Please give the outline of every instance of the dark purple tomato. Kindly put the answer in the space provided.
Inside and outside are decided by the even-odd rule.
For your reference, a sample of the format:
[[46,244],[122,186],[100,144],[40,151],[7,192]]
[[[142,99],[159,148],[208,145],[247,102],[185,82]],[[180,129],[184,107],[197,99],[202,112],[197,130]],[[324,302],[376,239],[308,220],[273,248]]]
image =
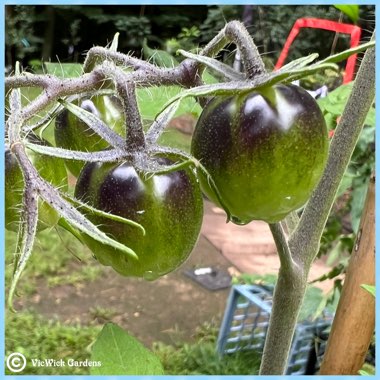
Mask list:
[[[176,171],[166,174],[152,175],[137,172],[129,162],[121,163],[87,163],[81,172],[75,190],[75,197],[99,209],[129,219],[141,224],[146,230],[145,236],[136,228],[122,223],[88,213],[88,218],[96,224],[105,233],[134,250],[138,256],[138,260],[132,259],[122,252],[109,246],[104,245],[86,235],[84,237],[85,242],[93,252],[98,261],[104,265],[111,266],[122,275],[142,277],[152,280],[174,270],[187,259],[197,240],[202,222],[203,210],[203,203],[198,181],[192,169]],[[169,159],[159,158],[160,162],[166,164],[170,163]]]
[[[246,224],[253,220],[263,220],[269,223],[278,222],[291,212],[303,206],[308,199],[323,173],[328,153],[328,133],[323,115],[313,97],[299,86],[278,84],[272,87],[230,97],[217,97],[208,103],[198,121],[192,141],[191,152],[206,168],[214,181],[219,192],[224,208],[229,212],[232,221],[238,224]],[[206,178],[200,176],[201,187],[206,195],[217,204],[219,203]]]

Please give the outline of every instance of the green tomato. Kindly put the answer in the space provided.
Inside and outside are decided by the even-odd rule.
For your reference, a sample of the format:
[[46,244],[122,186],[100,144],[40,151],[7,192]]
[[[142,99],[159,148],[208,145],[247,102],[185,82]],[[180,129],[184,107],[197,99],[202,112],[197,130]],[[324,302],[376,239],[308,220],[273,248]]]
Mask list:
[[[88,125],[66,109],[65,109],[57,115],[55,123],[55,138],[56,146],[72,150],[92,152],[102,150],[108,147],[109,144],[89,128]],[[92,113],[100,119],[112,129],[118,133],[125,134],[124,129],[125,122],[120,102],[115,96],[103,96],[97,95],[89,99],[85,99],[80,102],[80,106],[87,111]],[[72,174],[77,177],[85,162],[74,160],[66,160],[65,164]]]
[[[22,172],[15,156],[10,150],[5,150],[5,225],[8,230],[17,232],[20,218],[20,214],[22,207],[22,202],[24,187],[24,180]],[[62,160],[37,153],[27,149],[28,157],[43,178],[60,189],[67,190],[67,174],[66,169]],[[56,211],[43,201],[39,199],[39,216],[38,229],[39,231],[56,225],[60,216]],[[29,135],[28,138],[32,143],[43,145],[50,145],[46,141],[41,139],[34,135]]]
[[[203,202],[198,181],[192,169],[176,171],[166,174],[158,174],[140,173],[128,162],[120,163],[87,163],[81,172],[76,185],[75,196],[79,199],[96,208],[134,221],[141,224],[146,230],[145,236],[134,227],[89,213],[86,216],[105,233],[134,250],[138,256],[138,260],[132,259],[122,252],[109,246],[102,244],[88,236],[84,234],[84,241],[93,252],[98,261],[104,265],[111,266],[119,273],[125,276],[133,276],[142,277],[148,280],[152,280],[174,270],[187,259],[197,240],[202,222],[203,210]],[[172,162],[165,158],[158,158],[159,163],[168,164]]]
[[[324,118],[314,98],[303,89],[297,86],[280,84],[272,87],[230,97],[218,97],[209,102],[199,118],[192,141],[191,152],[206,168],[218,189],[222,205],[231,216],[231,220],[238,224],[246,224],[253,220],[261,220],[271,223],[279,222],[289,213],[305,204],[323,173],[328,153],[328,133]],[[200,181],[203,190],[210,199],[219,204],[217,197],[210,187],[208,179],[201,176]]]

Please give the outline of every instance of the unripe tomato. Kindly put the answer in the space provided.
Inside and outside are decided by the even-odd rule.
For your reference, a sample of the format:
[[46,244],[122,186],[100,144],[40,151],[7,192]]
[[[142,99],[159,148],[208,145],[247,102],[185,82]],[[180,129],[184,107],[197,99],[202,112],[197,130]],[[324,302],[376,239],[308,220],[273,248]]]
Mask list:
[[[90,129],[88,125],[66,109],[65,109],[57,115],[55,123],[55,138],[56,146],[73,150],[90,152],[99,151],[108,147],[108,143]],[[121,134],[125,134],[124,129],[124,118],[120,102],[115,96],[102,96],[98,95],[88,99],[82,100],[79,105],[85,110],[95,115],[111,128]],[[85,162],[74,160],[66,160],[65,163],[71,173],[77,177]]]
[[[79,199],[98,209],[133,220],[141,224],[146,230],[145,236],[134,227],[89,213],[86,216],[105,233],[134,250],[138,256],[138,260],[132,259],[122,252],[109,246],[102,244],[86,235],[83,239],[102,265],[112,266],[116,271],[125,276],[136,276],[151,280],[172,271],[185,261],[191,252],[197,240],[201,226],[203,211],[203,203],[199,183],[192,169],[182,170],[164,174],[149,175],[137,172],[129,162],[122,163],[87,163],[81,172],[76,185],[75,196]],[[166,164],[171,162],[165,158],[158,158],[159,162]]]
[[[5,225],[8,230],[17,232],[19,223],[24,187],[24,181],[21,169],[15,156],[10,150],[5,150]],[[44,155],[28,150],[27,153],[31,161],[42,177],[52,184],[66,191],[67,187],[67,174],[66,169],[62,160]],[[39,202],[39,216],[38,229],[39,231],[55,225],[59,219],[59,214],[46,203],[41,200]],[[49,145],[46,141],[41,139],[34,135],[29,135],[28,138],[32,143],[43,145]]]
[[[302,88],[292,85],[278,85],[268,88],[230,97],[218,97],[209,102],[199,118],[192,141],[191,153],[205,166],[218,188],[223,205],[230,213],[232,221],[238,224],[246,224],[253,220],[263,220],[270,223],[278,222],[290,212],[299,208],[307,201],[320,178],[324,169],[328,152],[328,134],[324,118],[315,100]],[[218,204],[215,194],[210,188],[208,179],[200,177],[201,186],[208,197]]]

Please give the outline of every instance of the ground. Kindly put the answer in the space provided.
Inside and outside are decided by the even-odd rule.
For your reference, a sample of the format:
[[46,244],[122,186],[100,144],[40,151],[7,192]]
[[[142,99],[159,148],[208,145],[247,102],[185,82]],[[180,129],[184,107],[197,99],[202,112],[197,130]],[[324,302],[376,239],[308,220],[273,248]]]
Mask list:
[[[101,267],[101,274],[91,281],[58,284],[54,285],[44,276],[38,277],[36,287],[38,291],[30,295],[19,298],[16,303],[18,309],[33,309],[45,317],[59,320],[64,323],[101,324],[110,320],[120,325],[150,347],[153,342],[160,341],[171,344],[181,341],[192,341],[195,329],[203,323],[213,321],[219,325],[223,315],[229,289],[211,291],[204,288],[183,274],[186,269],[211,266],[232,274],[245,273],[260,274],[277,273],[279,262],[268,226],[262,222],[253,222],[246,226],[237,226],[226,222],[224,212],[205,200],[205,214],[200,237],[194,251],[184,265],[176,271],[153,282],[148,282],[142,279],[124,278],[109,268]],[[327,271],[327,266],[320,262],[313,266],[312,278]],[[75,260],[70,260],[67,264],[72,272],[78,271],[83,264]],[[57,253],[65,247],[59,246]]]

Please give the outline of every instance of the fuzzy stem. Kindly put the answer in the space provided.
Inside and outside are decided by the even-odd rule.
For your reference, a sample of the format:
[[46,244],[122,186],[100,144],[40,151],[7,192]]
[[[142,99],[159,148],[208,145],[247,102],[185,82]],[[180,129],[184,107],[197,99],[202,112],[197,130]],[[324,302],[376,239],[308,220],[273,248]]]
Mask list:
[[227,24],[225,28],[226,36],[236,43],[240,52],[242,58],[246,73],[248,79],[252,79],[256,76],[261,75],[266,73],[265,67],[257,48],[247,30],[241,22],[237,21],[234,21]]
[[136,95],[134,82],[130,80],[129,75],[117,67],[112,64],[103,64],[103,71],[106,76],[110,77],[114,80],[117,93],[123,104],[124,112],[126,123],[126,139],[129,151],[144,150],[146,145],[143,126],[138,106]]
[[257,48],[244,25],[238,21],[232,21],[227,23],[224,29],[219,32],[206,46],[201,52],[200,54],[208,56],[213,56],[219,52],[228,42],[232,42],[236,44],[240,52],[246,72],[247,78],[252,79],[256,76],[261,75],[266,73],[265,67]]
[[270,229],[272,233],[277,249],[280,259],[281,267],[290,272],[294,271],[298,265],[293,260],[284,231],[280,223],[275,223],[273,224],[269,224]]
[[295,271],[291,272],[281,267],[279,273],[273,297],[271,314],[264,349],[260,370],[260,375],[278,375],[285,374],[287,366],[290,348],[297,322],[298,316],[306,289],[307,279],[306,275],[301,271]]

